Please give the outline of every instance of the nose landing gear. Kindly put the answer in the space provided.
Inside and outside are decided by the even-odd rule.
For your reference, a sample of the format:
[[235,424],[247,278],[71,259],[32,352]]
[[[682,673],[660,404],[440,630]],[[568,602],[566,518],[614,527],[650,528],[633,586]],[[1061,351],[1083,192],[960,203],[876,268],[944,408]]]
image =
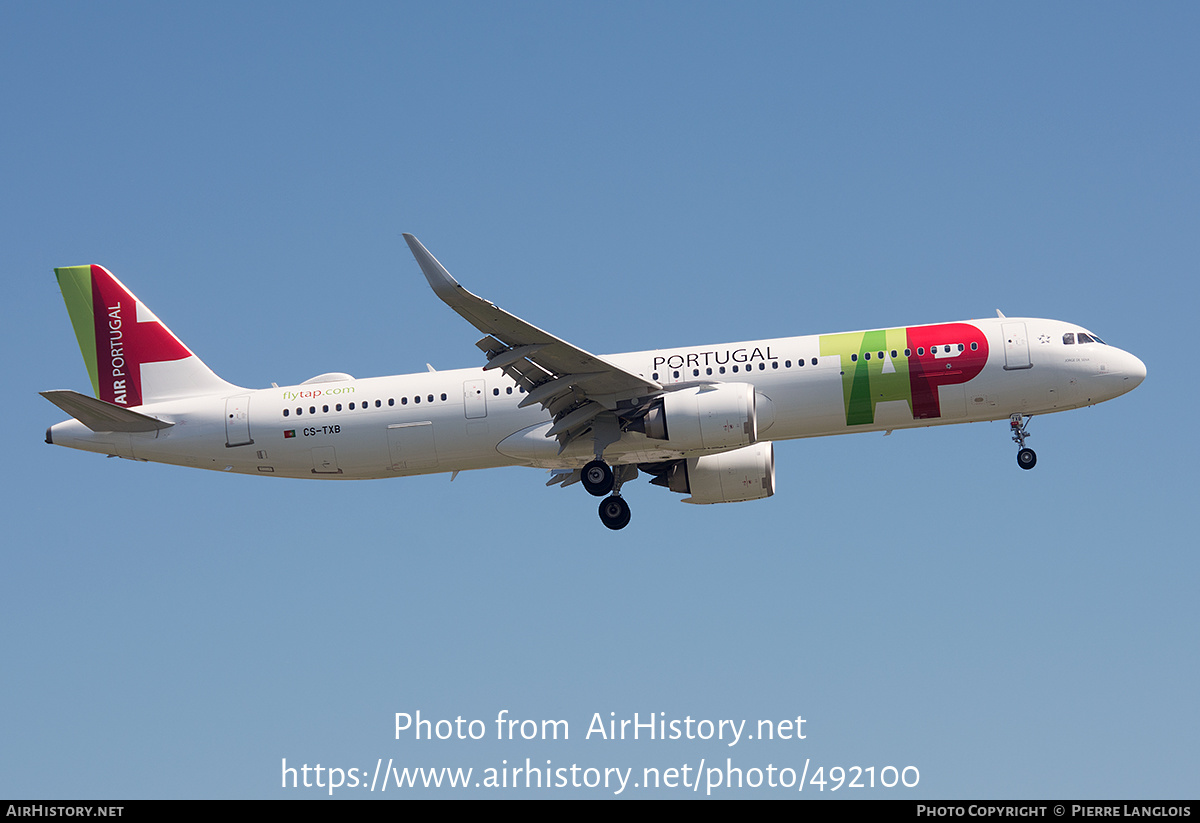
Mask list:
[[1010,416],[1010,426],[1013,441],[1020,447],[1017,456],[1017,463],[1023,469],[1027,470],[1032,469],[1036,465],[1037,459],[1035,452],[1025,446],[1025,439],[1031,435],[1027,432],[1027,427],[1031,418],[1018,413]]

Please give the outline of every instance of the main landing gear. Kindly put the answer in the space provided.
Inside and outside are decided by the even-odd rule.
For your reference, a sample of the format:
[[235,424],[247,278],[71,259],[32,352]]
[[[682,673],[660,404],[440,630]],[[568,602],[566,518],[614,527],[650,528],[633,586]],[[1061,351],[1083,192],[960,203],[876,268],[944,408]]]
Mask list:
[[637,474],[636,467],[626,466],[619,466],[616,472],[598,457],[584,466],[580,473],[580,480],[586,491],[593,496],[600,497],[611,494],[599,504],[599,515],[604,526],[612,530],[621,530],[631,521],[631,511],[629,505],[620,495],[620,487],[625,480],[630,479]]
[[1032,469],[1036,465],[1037,459],[1035,452],[1025,446],[1025,440],[1030,434],[1026,431],[1030,418],[1018,413],[1010,416],[1010,427],[1013,441],[1020,447],[1017,456],[1017,462],[1020,467],[1027,470]]
[[597,497],[606,495],[613,489],[615,480],[613,471],[603,460],[597,459],[586,464],[581,471],[581,481],[586,491],[590,494]]
[[608,528],[612,530],[619,530],[624,528],[629,522],[631,518],[631,511],[627,502],[621,497],[615,494],[601,501],[598,511],[601,521]]

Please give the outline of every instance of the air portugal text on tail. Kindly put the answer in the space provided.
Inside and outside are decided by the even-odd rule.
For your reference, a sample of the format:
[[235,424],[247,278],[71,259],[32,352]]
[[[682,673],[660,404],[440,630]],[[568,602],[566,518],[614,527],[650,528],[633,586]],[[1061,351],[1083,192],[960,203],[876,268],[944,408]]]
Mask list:
[[223,391],[233,387],[218,378],[143,304],[114,276],[100,265],[54,269],[91,379],[94,395],[105,402],[127,408],[168,399]]
[[690,503],[739,502],[769,497],[775,492],[774,440],[990,420],[1008,420],[1021,468],[1033,468],[1037,457],[1025,444],[1030,416],[1096,404],[1130,391],[1146,377],[1143,362],[1078,325],[1054,320],[1004,317],[936,324],[594,356],[465,290],[415,237],[404,236],[433,293],[484,335],[476,344],[486,357],[483,367],[361,379],[342,373],[321,374],[299,385],[255,390],[236,387],[220,379],[109,272],[97,265],[55,269],[92,384],[93,396],[63,389],[41,393],[73,418],[47,429],[46,442],[133,459],[279,477],[330,479],[376,478],[519,465],[551,470],[547,485],[580,485],[600,501],[599,516],[608,529],[621,529],[631,520],[623,485],[642,473]]

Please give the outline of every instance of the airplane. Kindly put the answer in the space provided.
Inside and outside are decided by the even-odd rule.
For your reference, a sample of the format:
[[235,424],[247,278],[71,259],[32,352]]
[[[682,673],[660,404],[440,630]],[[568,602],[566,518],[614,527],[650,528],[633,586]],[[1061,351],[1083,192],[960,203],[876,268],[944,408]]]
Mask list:
[[1054,320],[1003,316],[987,319],[594,356],[465,290],[412,234],[403,236],[435,295],[484,335],[476,344],[487,358],[483,367],[363,379],[341,372],[320,374],[298,385],[253,390],[234,386],[218,377],[112,274],[98,264],[54,269],[92,382],[93,396],[65,389],[40,393],[73,418],[47,428],[46,443],[130,459],[273,477],[342,480],[409,476],[509,466],[550,469],[549,485],[579,485],[601,500],[598,516],[608,529],[623,529],[632,515],[621,488],[641,473],[695,505],[766,499],[775,493],[774,441],[981,421],[1008,420],[1020,468],[1033,469],[1038,457],[1025,443],[1031,416],[1090,406],[1138,387],[1147,373],[1142,361],[1078,325]]

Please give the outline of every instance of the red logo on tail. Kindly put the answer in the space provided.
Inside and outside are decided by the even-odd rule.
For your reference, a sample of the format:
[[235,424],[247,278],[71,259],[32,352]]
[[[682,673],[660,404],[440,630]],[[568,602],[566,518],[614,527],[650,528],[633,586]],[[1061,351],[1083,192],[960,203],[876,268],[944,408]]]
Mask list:
[[138,406],[142,404],[142,386],[141,367],[144,363],[180,360],[192,355],[186,348],[160,321],[137,322],[137,301],[106,269],[93,265],[92,270],[92,292],[100,399],[124,406]]

